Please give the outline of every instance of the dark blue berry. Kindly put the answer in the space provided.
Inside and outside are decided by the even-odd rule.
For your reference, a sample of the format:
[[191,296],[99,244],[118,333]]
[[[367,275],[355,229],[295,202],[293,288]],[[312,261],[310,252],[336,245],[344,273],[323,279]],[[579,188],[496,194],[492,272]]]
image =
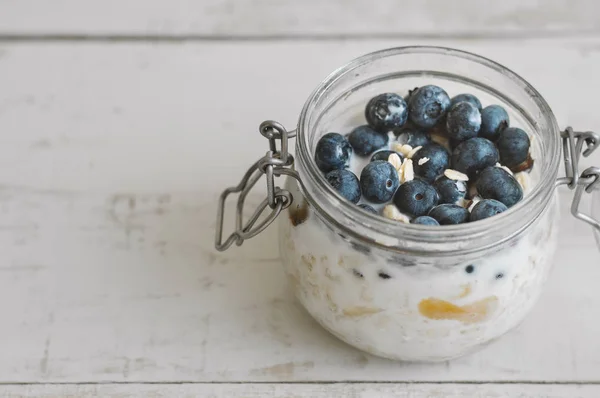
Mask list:
[[431,135],[435,135],[443,137],[449,139],[447,132],[446,122],[446,118],[442,117],[435,126],[428,130]]
[[419,88],[416,92],[411,93],[409,101],[409,119],[416,125],[423,128],[431,128],[444,116],[450,105],[450,99],[447,93],[440,87],[433,85],[428,85]]
[[352,147],[346,138],[340,134],[336,133],[328,133],[321,137],[317,144],[315,154],[315,160],[317,165],[321,171],[326,172],[333,170],[340,169],[348,167],[351,154],[352,154]]
[[371,162],[379,160],[387,161],[390,155],[395,153],[399,156],[401,161],[403,160],[403,156],[399,153],[391,150],[382,150],[374,153],[371,158]]
[[466,272],[470,274],[471,272],[472,274],[474,270],[474,266],[472,265],[468,265],[465,269]]
[[[447,150],[439,144],[435,143],[431,143],[424,146],[416,152],[412,159],[413,161],[413,166],[415,174],[427,181],[432,182],[444,172],[449,166],[450,160],[450,156]],[[420,161],[425,158],[429,160],[422,162]]]
[[526,132],[519,128],[506,128],[501,133],[496,143],[500,155],[501,163],[510,168],[516,167],[527,160],[529,154],[530,144],[530,138]]
[[355,153],[362,156],[368,155],[377,150],[387,145],[388,139],[388,135],[384,133],[378,132],[369,126],[367,124],[356,128],[349,134],[348,139]]
[[390,200],[393,196],[396,190],[400,184],[397,171],[392,164],[386,161],[379,160],[370,163],[362,170],[360,178],[360,184],[362,193],[367,200],[376,203],[384,203]]
[[509,209],[504,204],[496,200],[492,199],[484,199],[479,202],[472,208],[470,216],[470,222],[481,220],[501,213]]
[[466,197],[467,190],[467,186],[466,182],[462,181],[451,180],[445,176],[442,176],[435,181],[433,185],[437,191],[440,197],[439,204],[459,204],[460,201]]
[[460,94],[452,98],[451,99],[450,108],[451,108],[456,104],[460,102],[468,102],[475,106],[480,112],[482,109],[482,105],[479,99],[475,96],[471,94],[465,93],[464,94]]
[[449,144],[451,151],[454,151],[458,145],[460,145],[463,141],[458,140],[451,138],[449,138]]
[[471,177],[475,176],[478,172],[490,166],[494,166],[499,160],[499,154],[497,149],[491,141],[479,137],[475,137],[460,144],[454,149],[451,160],[452,168],[465,174]]
[[408,107],[406,101],[400,96],[394,93],[384,93],[372,98],[367,104],[365,111],[365,116],[368,123],[371,127],[378,131],[386,133],[398,129],[405,124],[408,116]]
[[431,136],[427,133],[420,130],[414,127],[404,127],[401,131],[398,137],[397,136],[397,141],[402,144],[406,144],[412,146],[413,148],[426,145],[431,142]]
[[406,102],[409,103],[410,103],[410,99],[413,94],[420,88],[418,87],[416,87],[412,89],[409,89],[408,93],[405,98]]
[[367,204],[359,204],[358,206],[362,209],[370,213],[374,214],[378,214],[378,212],[371,206]]
[[500,201],[509,208],[519,202],[523,197],[523,192],[521,187],[517,180],[505,170],[499,167],[489,167],[481,171],[477,179],[476,186],[478,192],[481,197],[485,199],[494,199]]
[[427,216],[421,216],[412,220],[411,224],[428,225],[434,226],[438,226],[440,225],[437,220],[431,217]]
[[481,126],[481,115],[479,110],[472,104],[468,102],[460,102],[451,107],[447,115],[446,120],[447,133],[450,137],[460,141],[464,141],[477,136]]
[[355,269],[352,270],[354,276],[358,277],[359,278],[364,278],[364,275],[359,271]]
[[498,138],[501,131],[509,126],[509,116],[505,109],[498,105],[491,105],[484,108],[481,112],[481,127],[479,133],[480,137],[494,141]]
[[392,276],[382,271],[380,271],[379,273],[378,271],[378,276],[383,279],[390,279],[391,277]]
[[417,217],[427,214],[439,201],[439,197],[435,188],[428,183],[422,180],[411,180],[400,185],[393,199],[394,203],[399,210],[406,214]]
[[442,204],[433,208],[428,214],[431,217],[437,220],[440,225],[446,225],[461,224],[467,222],[469,218],[469,214],[468,210],[460,206],[453,204]]
[[356,203],[360,200],[361,194],[359,181],[355,174],[346,169],[340,169],[331,171],[325,175],[325,177],[330,185],[342,196],[351,202]]

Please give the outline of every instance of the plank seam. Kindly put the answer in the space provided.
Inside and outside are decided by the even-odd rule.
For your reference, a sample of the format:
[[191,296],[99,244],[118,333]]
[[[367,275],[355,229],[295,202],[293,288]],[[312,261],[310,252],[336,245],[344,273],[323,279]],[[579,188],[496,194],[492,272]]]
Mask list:
[[19,34],[4,32],[0,32],[0,42],[10,43],[29,42],[85,42],[108,43],[163,42],[172,43],[195,42],[266,42],[289,41],[331,41],[354,40],[396,40],[400,39],[423,40],[430,40],[434,39],[446,41],[459,40],[471,41],[484,40],[511,41],[517,39],[550,39],[554,38],[567,39],[582,39],[599,38],[600,30],[583,30],[561,31],[551,31],[501,32],[472,32],[406,33],[390,34],[384,33],[362,34],[348,34],[344,33],[336,34],[276,34],[258,35],[254,34],[244,35],[240,34],[224,35],[182,34],[99,34],[61,33]]
[[417,385],[436,384],[442,385],[446,384],[469,385],[545,385],[568,386],[593,385],[600,385],[600,380],[578,381],[562,381],[508,380],[495,381],[491,380],[475,381],[381,381],[355,380],[325,381],[202,381],[181,380],[183,381],[108,381],[86,382],[0,382],[0,386],[54,385],[77,385],[81,386],[106,385],[196,385],[276,385],[282,384],[287,385],[322,385],[345,384],[413,384]]

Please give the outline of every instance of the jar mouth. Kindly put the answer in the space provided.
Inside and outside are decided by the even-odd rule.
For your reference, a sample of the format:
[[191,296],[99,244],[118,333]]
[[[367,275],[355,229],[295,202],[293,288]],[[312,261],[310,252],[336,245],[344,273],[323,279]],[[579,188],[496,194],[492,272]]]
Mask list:
[[[411,46],[384,49],[358,57],[336,70],[317,86],[305,103],[298,121],[296,157],[298,168],[305,186],[315,186],[319,189],[305,189],[306,198],[323,220],[331,226],[342,230],[354,239],[392,251],[403,251],[408,250],[430,254],[434,251],[447,256],[455,251],[476,251],[494,246],[511,239],[539,217],[554,193],[556,178],[560,161],[560,131],[554,115],[549,106],[535,88],[513,71],[489,59],[472,53],[450,48],[430,46]],[[440,226],[428,226],[403,223],[365,212],[339,195],[328,183],[316,165],[311,148],[311,128],[309,120],[314,115],[316,104],[328,96],[328,91],[342,79],[360,75],[356,71],[377,60],[404,56],[436,56],[448,60],[450,65],[454,60],[473,65],[510,81],[536,109],[536,118],[544,121],[544,149],[540,156],[544,156],[543,170],[534,188],[518,203],[507,211],[487,219],[465,224]],[[525,118],[532,121],[531,114],[498,90],[490,89],[500,96]],[[478,84],[485,88],[488,81],[481,82],[467,77],[463,78],[456,74],[447,74],[468,84]],[[415,70],[406,72],[426,76],[445,73],[442,71]],[[496,236],[494,240],[484,238],[492,231],[504,231],[501,237]],[[421,251],[419,243],[434,244]],[[472,240],[471,244],[451,245],[466,240]],[[534,120],[531,125],[538,125]],[[416,243],[411,245],[406,242]]]

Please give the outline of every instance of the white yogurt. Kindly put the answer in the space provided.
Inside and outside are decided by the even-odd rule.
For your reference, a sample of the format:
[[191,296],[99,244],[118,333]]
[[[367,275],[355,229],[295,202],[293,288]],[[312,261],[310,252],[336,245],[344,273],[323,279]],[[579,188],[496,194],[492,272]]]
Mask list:
[[286,216],[280,222],[281,233],[280,248],[284,266],[296,296],[312,316],[329,331],[344,341],[366,352],[393,359],[424,361],[442,361],[462,355],[480,345],[500,336],[521,322],[539,296],[550,267],[556,239],[556,199],[545,213],[517,242],[515,246],[493,255],[486,253],[480,260],[443,269],[422,265],[404,266],[392,263],[383,258],[357,250],[330,229],[309,209],[305,221],[295,227]]

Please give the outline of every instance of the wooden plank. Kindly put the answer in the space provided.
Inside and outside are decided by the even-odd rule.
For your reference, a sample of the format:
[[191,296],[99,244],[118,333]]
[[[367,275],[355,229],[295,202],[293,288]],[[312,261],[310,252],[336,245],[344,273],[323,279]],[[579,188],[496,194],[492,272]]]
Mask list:
[[501,398],[517,397],[524,398],[596,398],[600,393],[600,385],[535,385],[521,384],[505,385],[493,384],[471,385],[449,384],[351,384],[341,383],[339,384],[191,384],[169,385],[153,384],[109,385],[60,385],[6,386],[0,387],[0,397],[7,398],[47,398],[60,396],[66,398],[92,398],[96,397],[119,398],[148,397],[158,398],[163,397],[194,397],[261,398],[265,397],[278,398],[309,398],[351,397],[362,398]]
[[[328,72],[358,54],[403,42],[341,42],[319,43],[191,43],[184,46],[141,44],[101,45],[97,44],[7,45],[0,47],[0,241],[4,253],[0,262],[0,382],[179,381],[473,381],[599,381],[600,347],[594,342],[600,332],[597,253],[591,235],[563,209],[562,246],[556,257],[556,267],[540,304],[520,328],[477,354],[449,363],[432,365],[396,363],[368,356],[346,346],[318,327],[288,294],[277,254],[275,229],[270,229],[240,248],[219,255],[212,249],[216,194],[236,181],[248,164],[265,151],[265,143],[255,130],[259,121],[273,117],[292,127],[307,94]],[[599,88],[600,41],[524,41],[518,46],[503,42],[456,42],[452,45],[487,55],[507,64],[531,80],[555,108],[559,121],[586,128],[600,125],[594,94]],[[280,66],[269,63],[273,54],[288,62]]]
[[[387,47],[439,43],[435,41],[347,41],[319,43],[215,43],[178,45],[126,44],[111,46],[96,44],[72,46],[68,44],[42,45],[0,45],[0,127],[4,155],[0,159],[0,181],[6,184],[31,186],[47,189],[124,191],[151,191],[188,190],[202,180],[211,190],[234,183],[244,168],[264,152],[266,144],[257,132],[258,124],[265,119],[275,119],[292,129],[308,95],[331,71],[362,54]],[[584,94],[600,85],[596,69],[600,61],[599,40],[521,40],[518,47],[512,42],[485,41],[481,42],[453,41],[445,45],[478,53],[505,64],[529,80],[550,103],[561,126],[572,125],[580,129],[593,129],[600,124],[594,108]],[[232,92],[236,97],[235,115],[228,113]],[[223,162],[224,143],[228,143],[231,161]],[[220,164],[222,169],[218,174],[205,164]],[[284,63],[279,65],[269,62],[275,54]],[[207,146],[206,135],[220,138]],[[243,144],[229,143],[242,138]]]
[[600,20],[594,0],[554,0],[541,2],[533,0],[488,1],[484,4],[477,0],[461,1],[460,6],[443,0],[431,0],[415,2],[401,2],[394,0],[379,0],[376,7],[371,3],[360,1],[333,0],[325,2],[318,0],[293,1],[237,0],[205,0],[201,1],[179,0],[125,0],[92,1],[62,0],[45,1],[35,0],[5,0],[0,5],[0,32],[16,34],[159,35],[169,36],[192,35],[225,37],[332,36],[360,35],[391,36],[409,35],[458,36],[484,35],[503,36],[513,34],[533,34],[599,32]]
[[563,211],[562,249],[556,256],[556,268],[541,302],[522,327],[476,354],[448,363],[431,365],[395,363],[365,355],[339,342],[314,323],[289,294],[278,260],[276,230],[272,228],[242,248],[219,256],[211,249],[214,220],[214,197],[169,192],[153,194],[119,193],[110,196],[43,193],[5,189],[0,204],[7,212],[0,225],[0,242],[5,253],[1,268],[0,312],[5,320],[0,331],[0,380],[8,382],[55,381],[199,381],[392,380],[400,381],[423,380],[523,380],[598,381],[599,346],[592,343],[600,328],[594,315],[600,299],[595,289],[599,274],[593,238],[580,234],[581,226]]

